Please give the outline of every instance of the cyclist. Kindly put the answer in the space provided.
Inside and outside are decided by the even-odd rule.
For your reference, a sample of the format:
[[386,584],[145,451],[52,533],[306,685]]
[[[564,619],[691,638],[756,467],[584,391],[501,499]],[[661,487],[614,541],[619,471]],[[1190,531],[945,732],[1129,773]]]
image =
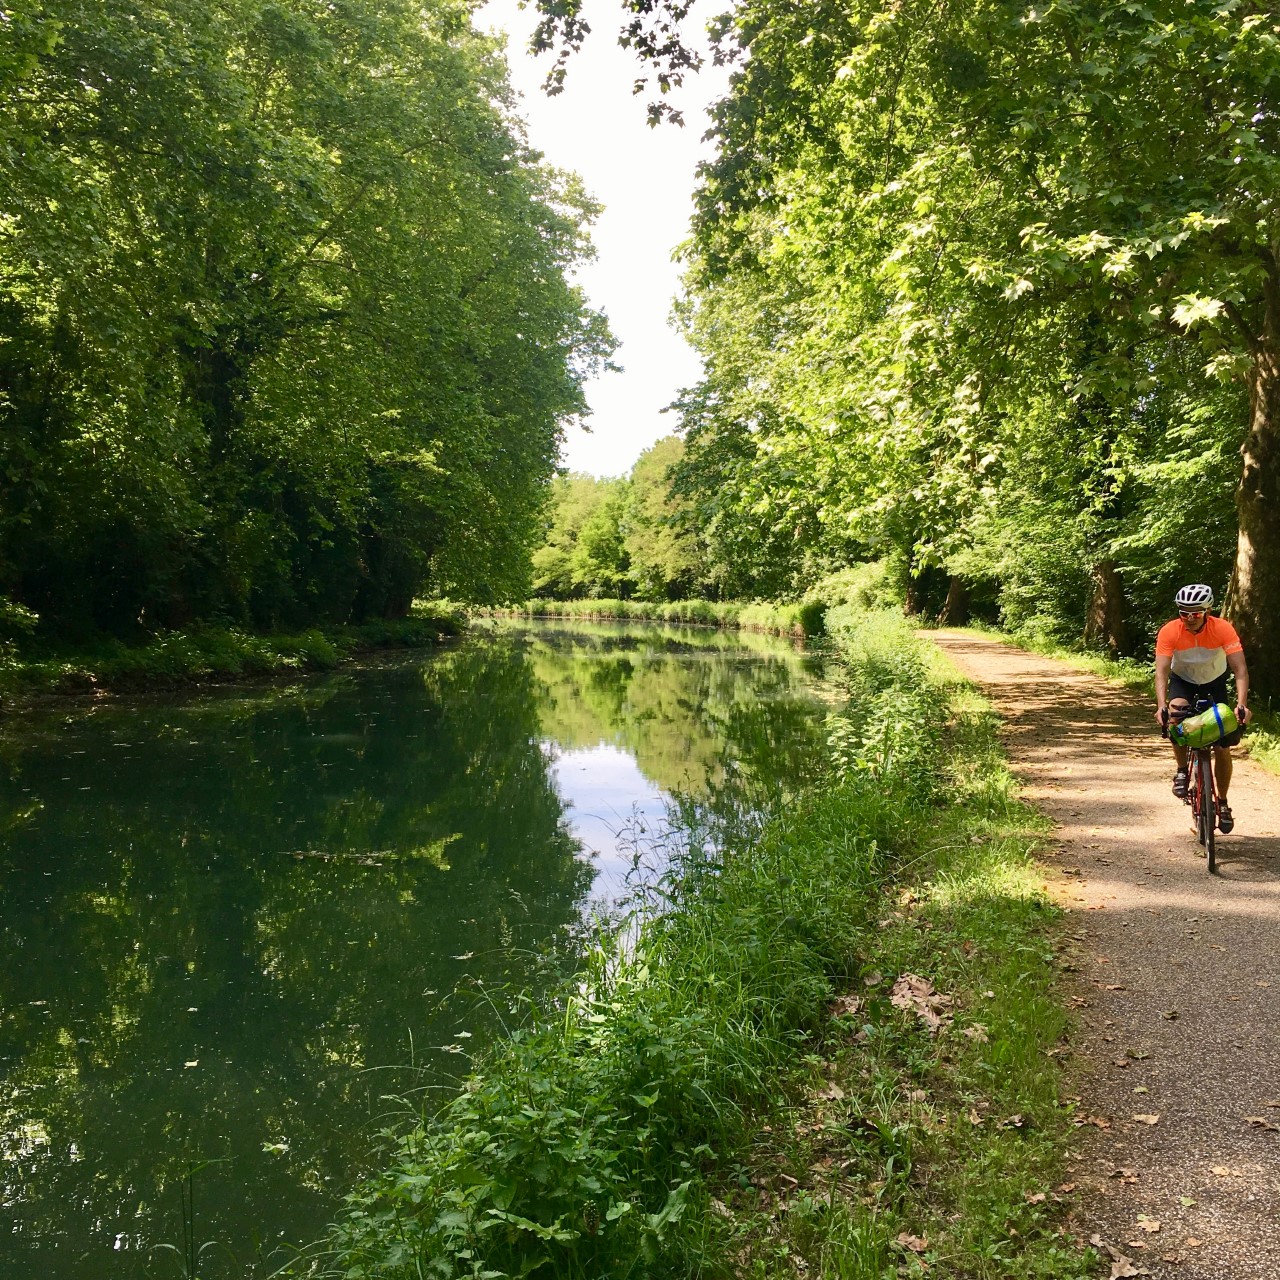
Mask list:
[[[1179,616],[1162,627],[1157,636],[1155,665],[1156,719],[1163,727],[1188,715],[1197,699],[1229,703],[1227,688],[1228,668],[1236,681],[1235,709],[1240,728],[1217,743],[1214,750],[1214,770],[1219,828],[1225,835],[1235,826],[1227,798],[1232,772],[1231,746],[1237,744],[1250,715],[1247,704],[1250,683],[1241,641],[1229,621],[1213,615],[1213,590],[1205,584],[1190,584],[1178,589],[1175,598]],[[1173,781],[1173,795],[1184,799],[1188,789],[1187,748],[1174,745],[1177,768]]]

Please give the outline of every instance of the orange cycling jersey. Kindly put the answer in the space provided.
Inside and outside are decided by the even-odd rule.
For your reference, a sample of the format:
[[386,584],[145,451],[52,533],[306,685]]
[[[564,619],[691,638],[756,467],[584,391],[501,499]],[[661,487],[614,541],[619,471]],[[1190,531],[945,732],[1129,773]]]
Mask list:
[[1156,642],[1156,655],[1170,657],[1172,672],[1191,684],[1204,685],[1224,675],[1228,668],[1227,655],[1243,652],[1243,646],[1233,626],[1221,617],[1209,615],[1199,632],[1192,632],[1181,618],[1168,622],[1159,631]]

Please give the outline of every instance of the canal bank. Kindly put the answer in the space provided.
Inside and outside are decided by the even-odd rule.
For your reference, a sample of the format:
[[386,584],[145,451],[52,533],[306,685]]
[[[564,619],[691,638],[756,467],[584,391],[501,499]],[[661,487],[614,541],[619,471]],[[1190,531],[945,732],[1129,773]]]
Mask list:
[[49,647],[28,634],[17,641],[0,635],[0,706],[13,706],[37,697],[129,693],[218,682],[259,680],[331,670],[359,654],[388,649],[433,647],[461,634],[467,625],[462,611],[449,606],[416,605],[408,617],[358,625],[319,627],[298,633],[258,633],[230,627],[206,627],[160,634],[132,645],[109,637],[96,643]]
[[1092,1257],[1077,1250],[1065,1226],[1072,1188],[1061,1172],[1073,1119],[1059,1092],[1055,1054],[1068,1024],[1055,992],[1056,917],[1032,858],[1043,825],[1019,801],[995,739],[991,710],[928,656],[901,620],[832,611],[849,706],[827,720],[824,774],[759,825],[717,842],[687,838],[622,947],[603,935],[553,1005],[487,1054],[456,1095],[393,1140],[381,1174],[362,1183],[335,1232],[293,1268],[309,1276],[513,1275],[544,1268],[556,1276],[729,1275],[883,1276],[886,1272],[1074,1277],[1090,1273]]

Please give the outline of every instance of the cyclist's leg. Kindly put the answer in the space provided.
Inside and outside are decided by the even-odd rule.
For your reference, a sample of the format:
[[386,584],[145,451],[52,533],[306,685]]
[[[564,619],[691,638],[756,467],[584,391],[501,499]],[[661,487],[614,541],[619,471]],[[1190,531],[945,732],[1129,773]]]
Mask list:
[[1214,772],[1217,796],[1222,800],[1226,801],[1233,770],[1233,761],[1230,747],[1214,746]]
[[[1226,801],[1233,770],[1231,747],[1239,741],[1240,733],[1238,731],[1224,738],[1222,742],[1216,745],[1213,752],[1214,776],[1216,794],[1221,801]],[[1209,684],[1201,687],[1204,695],[1216,703],[1229,703],[1229,696],[1225,674]]]
[[[1171,724],[1176,723],[1187,717],[1191,712],[1195,686],[1189,685],[1178,676],[1171,673],[1168,688],[1168,706]],[[1187,793],[1189,780],[1188,773],[1188,749],[1171,742],[1176,761],[1176,770],[1173,782],[1173,794],[1179,798],[1184,798]]]

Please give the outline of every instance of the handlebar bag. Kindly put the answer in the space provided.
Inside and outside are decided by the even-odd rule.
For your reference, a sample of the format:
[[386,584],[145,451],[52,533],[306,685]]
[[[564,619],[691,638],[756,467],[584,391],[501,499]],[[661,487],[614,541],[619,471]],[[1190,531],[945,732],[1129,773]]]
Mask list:
[[1189,717],[1170,727],[1169,736],[1176,745],[1193,749],[1212,745],[1236,731],[1238,724],[1233,708],[1224,703],[1216,703],[1205,711]]

